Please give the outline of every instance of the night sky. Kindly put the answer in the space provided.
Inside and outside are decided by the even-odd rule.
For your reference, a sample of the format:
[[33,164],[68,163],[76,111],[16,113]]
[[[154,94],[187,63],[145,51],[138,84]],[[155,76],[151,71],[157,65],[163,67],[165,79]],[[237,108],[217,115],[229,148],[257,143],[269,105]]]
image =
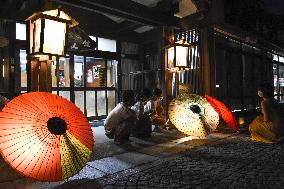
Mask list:
[[284,0],[262,0],[264,1],[266,10],[272,13],[280,15],[278,14],[284,14]]

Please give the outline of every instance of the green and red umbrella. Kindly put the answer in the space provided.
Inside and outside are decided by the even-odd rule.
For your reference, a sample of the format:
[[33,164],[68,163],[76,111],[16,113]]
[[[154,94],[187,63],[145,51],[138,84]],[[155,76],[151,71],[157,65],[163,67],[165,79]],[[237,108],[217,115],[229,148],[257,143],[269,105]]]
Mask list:
[[225,104],[207,95],[204,97],[199,95],[193,94],[181,94],[175,99],[170,102],[169,107],[169,112],[168,110],[170,120],[177,129],[187,135],[194,136],[202,138],[206,137],[209,133],[213,131],[218,127],[220,118],[224,120],[226,124],[235,130],[239,130],[235,118],[232,113],[225,105]]

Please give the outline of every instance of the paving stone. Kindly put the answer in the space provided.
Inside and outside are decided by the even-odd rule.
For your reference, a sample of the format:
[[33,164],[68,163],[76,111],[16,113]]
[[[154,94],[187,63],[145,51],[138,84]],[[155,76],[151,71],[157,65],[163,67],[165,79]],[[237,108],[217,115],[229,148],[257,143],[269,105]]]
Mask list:
[[[278,156],[275,154],[282,154],[278,152],[284,149],[277,146],[273,146],[252,142],[248,140],[232,137],[231,139],[227,139],[222,141],[214,142],[190,150],[182,154],[178,154],[169,160],[143,170],[131,175],[125,176],[123,180],[127,179],[129,180],[134,179],[138,186],[161,188],[245,188],[255,188],[255,187],[259,181],[255,179],[260,178],[264,180],[261,186],[264,187],[274,186],[281,187],[284,181],[284,167],[279,166],[279,162],[284,162],[284,156]],[[271,157],[278,157],[271,160]]]
[[2,182],[4,183],[0,183],[0,188],[3,189],[17,189],[15,185],[11,182]]
[[88,180],[97,178],[102,177],[106,175],[107,174],[93,167],[88,164],[79,172],[79,173],[68,179],[68,182],[72,182],[75,181],[79,182],[82,181],[80,182],[88,181]]
[[113,157],[124,162],[128,163],[133,167],[134,165],[138,165],[154,161],[158,159],[157,157],[152,156],[145,154],[134,152],[129,152],[127,153],[126,153],[114,156]]
[[22,179],[14,180],[13,183],[16,187],[18,189],[49,189],[54,188],[58,186],[59,186],[65,182],[42,182],[38,181],[28,178],[24,178]]
[[131,163],[125,162],[114,157],[109,157],[100,160],[96,160],[91,162],[88,162],[87,164],[94,168],[95,168],[105,173],[110,174],[115,173],[129,168],[133,165]]

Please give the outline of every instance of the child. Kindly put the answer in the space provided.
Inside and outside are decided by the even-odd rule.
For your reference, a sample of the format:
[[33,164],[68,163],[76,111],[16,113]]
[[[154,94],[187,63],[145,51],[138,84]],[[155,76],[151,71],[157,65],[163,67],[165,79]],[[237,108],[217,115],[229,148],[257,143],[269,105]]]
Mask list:
[[146,103],[150,98],[152,93],[151,93],[150,89],[146,88],[144,88],[142,92],[137,96],[137,101],[135,105],[131,108],[136,112],[137,120],[138,120],[136,125],[133,129],[132,131],[134,136],[141,137],[149,137],[151,136],[152,128],[151,128],[152,126],[150,117],[147,113],[145,114],[144,110],[144,106]]
[[144,108],[145,113],[149,113],[147,114],[150,115],[151,119],[153,125],[155,125],[155,130],[159,130],[161,127],[162,129],[166,126],[166,122],[163,115],[164,114],[164,110],[161,103],[162,99],[163,99],[161,90],[157,88],[156,87],[153,91],[152,97],[146,104]]

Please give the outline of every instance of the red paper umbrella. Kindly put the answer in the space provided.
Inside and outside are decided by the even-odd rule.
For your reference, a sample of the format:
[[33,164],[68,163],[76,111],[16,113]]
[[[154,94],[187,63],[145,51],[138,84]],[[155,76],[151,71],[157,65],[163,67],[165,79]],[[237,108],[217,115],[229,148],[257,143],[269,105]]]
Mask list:
[[31,177],[38,180],[47,181],[57,181],[69,178],[81,170],[90,159],[94,143],[92,131],[89,122],[79,108],[69,101],[59,96],[50,93],[42,92],[32,92],[16,97],[5,106],[0,114],[0,150],[6,162],[19,172],[25,176]]
[[225,104],[214,98],[210,96],[206,95],[205,96],[207,100],[211,105],[218,113],[226,123],[228,125],[235,130],[239,130],[237,123],[234,116],[233,115],[231,111],[227,108]]

